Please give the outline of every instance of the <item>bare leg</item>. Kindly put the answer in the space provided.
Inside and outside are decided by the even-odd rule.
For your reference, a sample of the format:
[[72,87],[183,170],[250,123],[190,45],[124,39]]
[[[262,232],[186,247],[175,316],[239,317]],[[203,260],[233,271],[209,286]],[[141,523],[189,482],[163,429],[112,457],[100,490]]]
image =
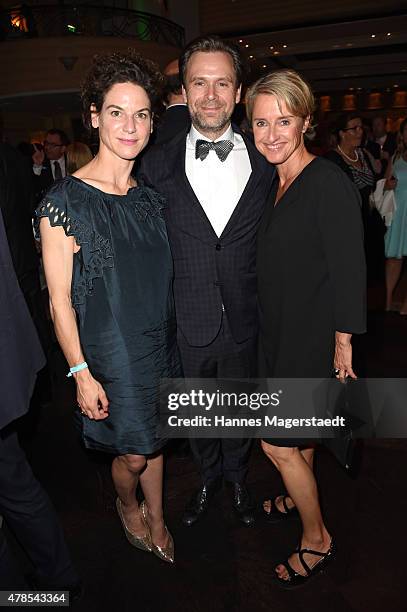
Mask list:
[[[266,512],[270,512],[272,508],[272,504],[274,503],[279,512],[286,513],[283,504],[283,495],[279,495],[275,500],[264,500],[263,507]],[[313,466],[315,450],[315,446],[305,448],[300,451],[303,457],[313,471]],[[295,505],[291,498],[292,497],[287,496],[285,500],[286,505],[290,509],[294,507]]]
[[116,457],[113,461],[112,466],[112,477],[116,491],[121,501],[124,519],[130,531],[139,537],[145,535],[146,529],[141,519],[139,511],[139,506],[136,497],[136,490],[140,473],[146,467],[146,458],[141,455],[132,455],[128,454]]
[[168,542],[168,535],[165,529],[164,525],[162,497],[163,485],[163,456],[161,454],[147,459],[147,465],[145,469],[140,475],[140,482],[145,498],[148,511],[148,521],[150,526],[153,543],[161,547],[165,547]]
[[[299,511],[303,527],[303,533],[301,543],[301,548],[308,548],[325,553],[329,548],[331,539],[323,521],[319,504],[316,482],[312,469],[298,448],[277,447],[262,442],[263,451],[275,465],[280,472],[288,493]],[[305,571],[300,562],[296,552],[288,558],[292,568],[297,572],[304,575]],[[288,579],[288,572],[282,564],[276,567],[277,575],[283,579]],[[314,555],[305,554],[304,559],[310,568],[318,561]]]
[[406,293],[400,310],[400,314],[403,315],[407,315],[407,293]]
[[385,270],[386,292],[386,310],[390,310],[392,305],[393,295],[394,290],[398,282],[401,272],[402,267],[403,259],[387,258],[385,264]]

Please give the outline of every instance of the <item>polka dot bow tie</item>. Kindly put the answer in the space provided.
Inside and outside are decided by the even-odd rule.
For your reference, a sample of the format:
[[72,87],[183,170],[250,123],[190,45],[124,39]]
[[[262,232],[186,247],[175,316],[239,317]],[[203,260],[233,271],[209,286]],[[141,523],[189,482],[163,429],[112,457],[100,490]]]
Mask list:
[[211,149],[215,150],[216,153],[220,161],[224,162],[234,146],[232,142],[228,140],[224,140],[216,142],[213,142],[200,139],[196,141],[195,156],[196,159],[200,158],[202,162],[208,155]]

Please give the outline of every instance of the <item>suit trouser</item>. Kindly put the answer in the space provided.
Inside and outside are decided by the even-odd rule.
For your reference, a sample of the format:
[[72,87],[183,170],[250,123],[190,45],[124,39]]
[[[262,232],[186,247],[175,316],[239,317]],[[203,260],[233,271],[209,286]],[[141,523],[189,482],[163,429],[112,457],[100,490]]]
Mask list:
[[[11,425],[0,431],[0,513],[34,565],[36,583],[45,588],[66,588],[78,584],[79,578],[72,564],[65,542],[63,533],[54,509],[47,495],[35,477],[18,442],[17,433]],[[19,588],[25,583],[8,545],[2,529],[0,529],[0,588]]]
[[[180,330],[178,334],[178,342],[185,378],[250,378],[256,375],[256,362],[257,356],[256,339],[252,338],[240,344],[236,343],[232,336],[227,319],[224,313],[219,333],[209,346],[199,347],[190,346]],[[251,443],[251,439],[208,439],[190,438],[190,446],[201,475],[203,483],[207,484],[219,477],[223,476],[229,482],[243,482],[247,474]]]

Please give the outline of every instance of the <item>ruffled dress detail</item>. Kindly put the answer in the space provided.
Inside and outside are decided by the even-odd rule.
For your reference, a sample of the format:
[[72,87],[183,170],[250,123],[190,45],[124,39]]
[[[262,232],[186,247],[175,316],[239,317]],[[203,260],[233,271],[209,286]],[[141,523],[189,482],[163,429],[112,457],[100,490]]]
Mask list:
[[131,189],[123,196],[108,194],[72,176],[55,183],[45,196],[37,209],[34,227],[38,236],[41,217],[48,217],[51,226],[61,226],[67,236],[73,236],[80,250],[74,255],[71,301],[77,315],[79,332],[82,348],[91,373],[104,386],[109,402],[109,417],[101,422],[80,417],[84,443],[89,448],[117,454],[152,454],[164,445],[159,436],[159,379],[180,376],[181,371],[176,342],[176,328],[172,286],[172,260],[162,211],[165,205],[164,199],[153,190],[142,185]]

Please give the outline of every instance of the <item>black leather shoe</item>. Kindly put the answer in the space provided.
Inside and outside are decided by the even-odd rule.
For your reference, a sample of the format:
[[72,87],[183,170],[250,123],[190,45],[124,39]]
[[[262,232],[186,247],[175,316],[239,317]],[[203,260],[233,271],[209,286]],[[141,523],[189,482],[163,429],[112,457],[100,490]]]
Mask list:
[[232,501],[234,510],[238,518],[241,522],[247,526],[251,526],[255,523],[255,519],[253,507],[251,502],[250,495],[247,488],[244,484],[238,483],[231,483],[232,489]]
[[198,519],[204,515],[208,508],[209,503],[220,487],[220,483],[217,481],[203,485],[192,497],[186,507],[182,519],[182,523],[186,526],[192,526]]

